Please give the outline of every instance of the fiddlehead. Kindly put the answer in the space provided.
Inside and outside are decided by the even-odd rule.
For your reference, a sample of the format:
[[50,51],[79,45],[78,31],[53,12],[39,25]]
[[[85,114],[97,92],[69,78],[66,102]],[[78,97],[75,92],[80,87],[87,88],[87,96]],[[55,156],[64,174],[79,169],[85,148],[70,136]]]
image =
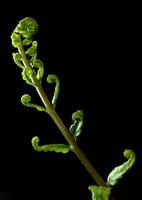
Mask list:
[[54,84],[56,84],[55,87],[54,94],[52,100],[52,104],[54,107],[54,109],[57,103],[58,98],[60,90],[60,82],[58,77],[54,74],[49,74],[47,78],[47,82],[50,84],[56,83]]
[[[12,41],[12,45],[19,50],[15,53],[18,53],[14,58],[17,56],[16,64],[22,69],[22,76],[25,81],[30,85],[34,86],[47,110],[46,110],[53,120],[59,129],[66,140],[68,142],[69,146],[62,144],[45,145],[41,146],[38,143],[37,137],[32,139],[32,143],[34,148],[40,151],[51,151],[67,153],[71,148],[78,158],[82,163],[88,172],[96,182],[97,184],[102,185],[106,184],[104,181],[84,154],[78,146],[77,144],[70,134],[70,133],[57,113],[54,109],[56,105],[59,92],[59,81],[57,77],[50,76],[48,81],[52,83],[55,82],[56,84],[54,95],[52,101],[52,105],[50,102],[41,84],[42,77],[44,72],[44,67],[41,61],[37,57],[37,42],[33,40],[33,36],[38,30],[38,26],[35,20],[31,18],[25,18],[19,22],[19,23],[16,27],[11,36]],[[41,111],[44,111],[44,108],[30,102],[31,100],[30,96],[25,96],[21,99],[23,104],[29,107],[33,107]],[[79,134],[78,129],[79,131],[78,125],[74,133],[78,135]]]
[[33,41],[32,44],[33,45],[29,48],[28,49],[26,52],[26,56],[27,54],[30,58],[29,63],[32,68],[33,68],[36,75],[36,77],[41,83],[44,73],[44,65],[40,59],[37,59],[37,41]]
[[35,136],[34,138],[33,136],[31,143],[32,141],[32,145],[35,150],[40,152],[41,151],[46,152],[50,151],[51,152],[53,151],[57,153],[68,153],[70,149],[71,148],[67,145],[63,144],[49,144],[40,146],[39,143],[40,142],[39,137]]
[[14,53],[12,54],[13,58],[13,59],[17,66],[18,66],[22,69],[24,69],[24,65],[22,63],[22,57],[20,53]]
[[72,119],[74,123],[70,126],[70,129],[69,129],[71,133],[74,137],[76,140],[77,138],[80,134],[81,134],[84,122],[83,123],[84,115],[84,114],[82,110],[79,110],[75,112],[72,114]]
[[118,183],[118,180],[122,178],[125,173],[133,166],[136,160],[136,158],[135,153],[131,150],[128,149],[123,152],[124,157],[128,159],[128,161],[127,161],[123,164],[119,166],[118,166],[112,170],[112,171],[109,175],[107,179],[108,186],[109,185],[111,185],[112,186]]
[[[36,79],[41,82],[44,72],[44,66],[42,62],[38,59],[37,58],[37,41],[33,41],[33,35],[35,35],[37,33],[38,29],[38,25],[35,19],[34,19],[30,17],[26,17],[18,23],[11,36],[13,46],[18,49],[18,52],[17,53],[13,53],[13,57],[14,61],[19,67],[23,69],[22,74],[23,80],[25,80],[27,84],[29,84],[33,86],[36,86],[36,84],[32,77],[34,72],[34,74]],[[28,46],[31,45],[25,52],[24,47],[24,46]]]
[[39,111],[43,111],[48,112],[47,109],[42,106],[32,103],[31,102],[31,96],[27,94],[25,94],[21,97],[21,101],[24,106],[35,108]]
[[108,200],[110,196],[112,186],[116,185],[117,184],[119,179],[121,179],[126,172],[133,166],[136,160],[136,158],[135,153],[131,150],[128,149],[123,152],[124,156],[124,157],[128,159],[125,163],[119,166],[118,166],[112,170],[112,171],[109,175],[107,179],[107,187],[98,186],[94,185],[88,187],[92,194],[92,200]]
[[22,20],[20,20],[14,31],[14,33],[17,33],[17,35],[21,35],[24,39],[23,41],[23,45],[29,45],[32,41],[32,36],[36,34],[38,30],[38,25],[35,19],[34,19],[30,17],[27,17]]
[[31,78],[32,74],[33,74],[33,70],[29,67],[24,67],[22,73],[21,72],[23,80],[25,80],[27,84],[34,86],[36,86],[33,82]]

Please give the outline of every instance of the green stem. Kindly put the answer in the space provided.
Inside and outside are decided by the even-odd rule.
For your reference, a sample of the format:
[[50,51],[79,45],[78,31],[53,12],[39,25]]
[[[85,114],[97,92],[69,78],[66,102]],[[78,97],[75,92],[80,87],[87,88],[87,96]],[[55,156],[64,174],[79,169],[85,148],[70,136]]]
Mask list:
[[[40,83],[36,77],[34,73],[30,76],[34,84],[35,82],[35,87],[41,99],[45,106],[48,110],[49,114],[59,129],[66,140],[69,144],[72,150],[84,166],[97,184],[100,186],[107,186],[105,181],[103,179],[99,174],[95,168],[88,159],[82,151],[78,145],[75,141],[59,116],[56,112],[53,106],[50,102]],[[22,43],[21,43],[18,48],[19,52],[22,56],[22,60],[25,67],[31,67],[28,62]]]

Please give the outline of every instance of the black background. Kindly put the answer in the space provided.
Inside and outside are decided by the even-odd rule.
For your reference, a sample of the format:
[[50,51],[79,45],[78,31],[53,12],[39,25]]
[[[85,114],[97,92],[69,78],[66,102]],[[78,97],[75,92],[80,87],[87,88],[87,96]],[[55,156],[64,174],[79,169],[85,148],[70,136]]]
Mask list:
[[[140,20],[136,10],[123,9],[117,10],[115,6],[109,10],[104,7],[93,7],[90,5],[60,5],[46,7],[46,11],[38,10],[38,12],[28,9],[24,12],[11,15],[7,14],[0,16],[1,27],[0,30],[0,82],[1,94],[0,98],[1,108],[0,164],[0,200],[14,199],[47,199],[51,200],[58,199],[91,199],[91,195],[87,188],[90,185],[95,184],[85,169],[73,154],[71,153],[65,155],[52,153],[39,153],[33,150],[31,143],[31,138],[39,134],[42,144],[49,143],[59,143],[66,142],[48,115],[29,108],[24,107],[20,102],[20,97],[25,93],[31,94],[33,101],[40,104],[40,100],[33,88],[27,85],[21,78],[21,74],[20,70],[14,63],[12,59],[12,52],[17,50],[11,46],[10,36],[18,21],[25,17],[30,16],[36,19],[39,25],[39,33],[35,36],[38,41],[38,57],[45,63],[45,77],[50,73],[54,73],[59,76],[61,83],[61,88],[60,95],[57,107],[57,111],[65,123],[68,128],[71,123],[71,114],[78,109],[83,109],[85,115],[83,132],[78,141],[82,149],[100,173],[105,179],[112,169],[125,161],[122,154],[124,149],[130,149],[134,150],[137,156],[137,161],[135,165],[114,188],[112,192],[116,200],[129,199],[137,199],[140,195],[141,163],[141,140],[140,138],[141,130],[141,56],[140,52],[141,42]],[[53,92],[53,87],[48,85],[44,77],[43,86],[51,100]]]

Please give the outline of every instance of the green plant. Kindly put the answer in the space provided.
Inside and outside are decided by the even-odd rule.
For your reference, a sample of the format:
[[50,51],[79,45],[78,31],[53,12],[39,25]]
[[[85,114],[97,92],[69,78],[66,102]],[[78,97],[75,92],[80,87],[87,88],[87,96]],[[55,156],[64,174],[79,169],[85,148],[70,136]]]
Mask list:
[[21,101],[23,105],[37,109],[39,111],[43,111],[47,113],[52,119],[55,123],[66,140],[68,144],[53,144],[41,145],[39,144],[40,140],[38,136],[32,137],[32,145],[35,150],[47,152],[48,151],[54,151],[60,153],[67,153],[71,151],[75,154],[84,166],[88,172],[92,177],[96,184],[88,187],[92,194],[92,200],[108,200],[110,196],[112,186],[114,186],[123,175],[128,170],[132,167],[135,162],[135,153],[131,150],[128,149],[124,151],[124,157],[128,159],[125,163],[121,165],[116,167],[108,176],[107,181],[104,181],[103,179],[91,163],[84,154],[77,143],[77,139],[80,135],[84,124],[84,114],[82,110],[79,110],[72,114],[73,123],[68,130],[57,113],[56,110],[56,106],[59,94],[60,88],[60,83],[59,79],[56,75],[52,74],[47,76],[47,82],[50,84],[55,84],[55,89],[51,104],[42,86],[42,81],[44,74],[44,65],[41,60],[37,58],[37,41],[33,41],[33,36],[37,33],[38,29],[38,25],[35,19],[27,17],[20,21],[12,33],[11,37],[12,41],[12,45],[19,51],[13,53],[13,59],[16,64],[22,69],[22,77],[25,82],[35,88],[39,95],[43,103],[43,106],[36,104],[31,102],[31,98],[29,94],[22,95]]

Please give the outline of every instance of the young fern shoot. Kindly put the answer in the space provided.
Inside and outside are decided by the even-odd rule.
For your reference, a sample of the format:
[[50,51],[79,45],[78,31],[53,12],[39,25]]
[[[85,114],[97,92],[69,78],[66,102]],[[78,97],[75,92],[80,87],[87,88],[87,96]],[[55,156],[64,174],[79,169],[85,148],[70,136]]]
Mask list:
[[103,179],[82,151],[77,143],[77,138],[81,134],[84,122],[84,114],[82,110],[79,110],[73,113],[72,116],[73,123],[68,130],[56,111],[56,106],[59,94],[60,88],[60,82],[58,77],[54,74],[49,74],[47,77],[47,82],[50,84],[55,84],[55,88],[53,97],[51,103],[42,87],[42,81],[44,74],[44,65],[41,60],[37,58],[37,50],[38,42],[33,40],[33,36],[37,33],[38,29],[38,25],[35,19],[30,17],[26,17],[20,21],[12,33],[11,37],[12,41],[12,45],[17,49],[17,52],[13,53],[13,59],[17,66],[19,66],[22,71],[22,77],[25,82],[30,85],[34,87],[38,93],[44,105],[39,105],[31,102],[32,97],[28,94],[24,94],[21,98],[21,101],[24,106],[35,108],[39,111],[43,111],[50,115],[50,116],[55,123],[66,140],[68,144],[53,144],[39,145],[40,140],[38,136],[32,137],[32,145],[35,150],[40,152],[41,151],[47,152],[48,151],[53,151],[59,153],[67,153],[70,151],[72,151],[82,163],[97,185],[89,186],[89,189],[92,193],[92,200],[108,200],[111,192],[111,186],[115,184],[120,177],[134,164],[135,160],[135,156],[133,151],[129,150],[125,151],[125,157],[129,158],[128,162],[117,168],[112,171],[108,177],[108,181],[104,181]]

